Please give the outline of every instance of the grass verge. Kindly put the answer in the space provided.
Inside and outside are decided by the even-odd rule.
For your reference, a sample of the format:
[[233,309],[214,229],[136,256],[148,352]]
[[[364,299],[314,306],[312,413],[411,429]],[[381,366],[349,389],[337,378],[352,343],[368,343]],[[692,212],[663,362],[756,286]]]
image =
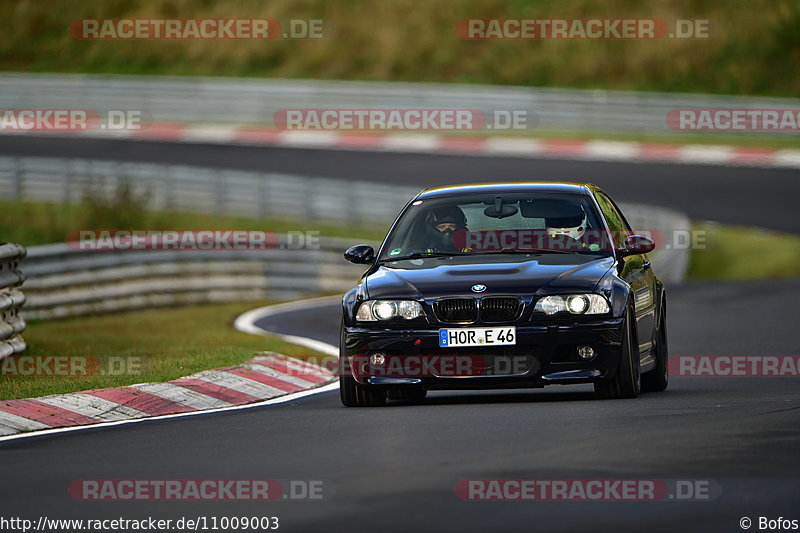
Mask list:
[[712,223],[695,223],[692,229],[705,235],[705,249],[692,250],[688,275],[688,279],[721,280],[744,280],[791,277],[800,277],[800,236],[756,228],[729,226]]
[[[122,205],[114,212],[99,212],[80,204],[52,204],[1,200],[0,207],[0,241],[18,243],[27,246],[57,242],[64,242],[68,232],[82,228],[173,230],[260,230],[280,233],[290,231],[318,231],[321,236],[352,238],[368,240],[382,240],[389,228],[378,225],[357,227],[334,226],[281,219],[265,219],[229,216],[217,216],[186,212],[138,210],[134,213],[125,213],[132,207]],[[19,220],[26,220],[25,224],[20,224]]]
[[[414,0],[379,2],[372,0],[204,0],[154,0],[139,2],[20,0],[0,3],[0,19],[10,21],[0,42],[0,69],[11,71],[233,76],[366,80],[419,81],[534,86],[796,96],[800,80],[800,70],[790,67],[800,61],[800,4],[792,0],[672,0],[661,2],[622,0],[456,0],[421,2]],[[258,39],[78,40],[69,33],[70,22],[83,18],[225,18],[322,19],[330,30],[322,38],[262,40]],[[465,41],[454,31],[457,21],[467,18],[510,18],[563,19],[602,18],[704,19],[709,21],[709,38],[656,40],[582,39]]]
[[89,361],[96,359],[100,365],[86,364],[85,368],[103,370],[96,375],[28,377],[7,375],[20,356],[0,361],[4,374],[0,379],[0,400],[27,398],[99,388],[124,386],[137,383],[166,381],[208,369],[236,365],[252,358],[256,352],[268,350],[299,357],[320,356],[312,350],[285,342],[275,337],[262,337],[239,332],[232,327],[232,321],[243,312],[272,302],[250,301],[142,311],[30,323],[24,335],[29,347],[25,356],[86,356]]

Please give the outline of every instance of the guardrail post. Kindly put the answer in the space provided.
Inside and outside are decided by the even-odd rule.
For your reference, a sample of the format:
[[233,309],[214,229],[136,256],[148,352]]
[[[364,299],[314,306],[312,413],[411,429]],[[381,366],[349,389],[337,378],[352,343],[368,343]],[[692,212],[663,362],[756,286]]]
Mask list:
[[23,193],[23,167],[22,169],[23,162],[22,158],[14,158],[13,170],[12,171],[13,175],[12,182],[12,197],[17,200],[21,200]]
[[268,176],[264,176],[263,178],[257,181],[258,193],[257,197],[258,199],[258,209],[257,211],[260,218],[265,218],[270,214],[269,197],[269,192],[268,190],[270,182]]
[[74,160],[65,160],[65,169],[62,192],[62,203],[67,204],[70,202],[72,185],[74,170]]
[[27,347],[21,335],[26,326],[24,319],[19,314],[19,310],[25,302],[25,296],[19,288],[26,278],[18,268],[19,262],[26,256],[26,249],[20,245],[0,243],[0,360],[11,355],[21,353]]
[[346,201],[347,207],[347,223],[351,226],[357,226],[361,221],[363,217],[362,208],[362,202],[359,201],[358,197],[359,185],[354,182],[349,182]]
[[317,218],[316,213],[317,191],[313,180],[309,178],[301,178],[303,181],[303,188],[305,192],[304,196],[306,206],[302,209],[305,223],[313,223]]
[[168,209],[174,206],[174,167],[169,166],[164,169],[165,170],[164,179],[164,207]]
[[219,171],[215,171],[214,175],[215,189],[214,210],[214,214],[220,216],[224,211],[224,207],[227,200],[227,184],[225,175]]

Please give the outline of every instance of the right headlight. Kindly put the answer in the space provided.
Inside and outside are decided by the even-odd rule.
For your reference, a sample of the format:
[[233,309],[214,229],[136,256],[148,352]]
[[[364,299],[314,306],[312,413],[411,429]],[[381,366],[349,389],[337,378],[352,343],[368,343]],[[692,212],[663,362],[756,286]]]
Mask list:
[[540,312],[550,315],[565,311],[574,314],[581,315],[604,314],[610,312],[610,307],[608,302],[605,297],[599,294],[589,293],[585,294],[561,295],[554,295],[543,297],[537,301],[534,308],[534,312]]
[[356,314],[356,320],[361,321],[367,321],[390,320],[394,318],[413,319],[424,315],[421,305],[417,302],[412,300],[368,300],[361,303]]

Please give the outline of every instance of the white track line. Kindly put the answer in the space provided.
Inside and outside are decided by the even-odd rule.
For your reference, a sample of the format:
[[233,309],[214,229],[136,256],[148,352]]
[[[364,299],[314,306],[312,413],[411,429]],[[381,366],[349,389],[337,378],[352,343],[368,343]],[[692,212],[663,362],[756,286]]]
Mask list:
[[325,148],[333,146],[339,141],[339,137],[337,133],[324,131],[320,132],[316,131],[294,131],[290,130],[280,132],[278,144],[293,147],[320,148]]
[[387,151],[408,152],[423,152],[423,153],[435,151],[440,147],[441,141],[438,136],[430,135],[396,134],[391,134],[386,136],[380,148]]
[[257,335],[263,335],[276,336],[288,342],[303,346],[327,355],[338,357],[339,352],[338,347],[318,340],[298,336],[281,334],[264,330],[255,326],[255,322],[259,320],[275,314],[304,309],[322,304],[341,300],[340,296],[309,299],[259,308],[246,312],[234,320],[234,327],[240,331]]
[[[248,409],[280,404],[290,402],[304,397],[338,390],[338,383],[333,383],[316,388],[284,395],[276,398],[244,405],[231,406],[186,413],[181,413],[99,423],[90,425],[45,429],[28,433],[0,436],[0,442],[35,437],[44,437],[56,434],[129,424],[177,418]],[[322,302],[341,298],[337,297],[318,298],[259,308],[245,313],[237,318],[234,324],[237,329],[244,332],[262,335],[271,335],[272,333],[255,327],[253,322],[261,318],[283,312],[308,308],[317,306]],[[326,343],[317,340],[304,337],[278,334],[273,334],[284,339],[296,339],[290,341],[327,354],[338,356],[338,348]],[[37,422],[25,419],[29,428]]]
[[238,131],[238,127],[234,126],[222,126],[197,124],[184,127],[182,140],[190,142],[200,142],[230,144],[235,141]]

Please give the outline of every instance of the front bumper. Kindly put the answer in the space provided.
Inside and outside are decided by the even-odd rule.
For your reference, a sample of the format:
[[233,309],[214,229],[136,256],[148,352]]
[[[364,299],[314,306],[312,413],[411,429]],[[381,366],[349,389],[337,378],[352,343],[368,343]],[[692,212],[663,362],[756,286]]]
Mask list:
[[[622,317],[583,323],[516,326],[516,345],[467,348],[439,348],[439,327],[408,329],[369,327],[346,327],[344,333],[345,356],[342,362],[342,372],[349,373],[359,384],[380,387],[404,386],[420,386],[430,389],[481,389],[541,387],[548,384],[590,383],[614,375],[619,363],[623,325]],[[582,360],[577,355],[577,347],[583,345],[592,346],[596,355],[590,360]],[[383,354],[385,360],[382,365],[371,364],[370,356],[374,354]]]

